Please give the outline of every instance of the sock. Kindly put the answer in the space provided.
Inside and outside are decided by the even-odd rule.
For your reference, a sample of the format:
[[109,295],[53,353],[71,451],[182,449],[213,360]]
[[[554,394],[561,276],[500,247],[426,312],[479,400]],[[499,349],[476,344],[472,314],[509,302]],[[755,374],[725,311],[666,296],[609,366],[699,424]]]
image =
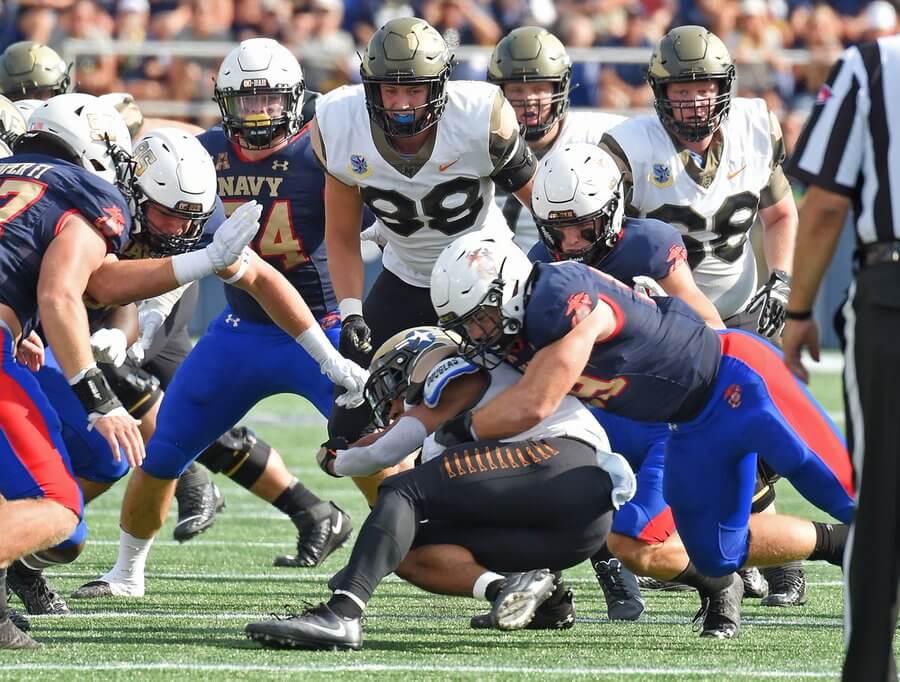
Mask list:
[[836,524],[816,522],[812,522],[816,533],[816,542],[815,547],[809,556],[808,560],[823,560],[840,567],[843,563],[844,550],[850,527],[846,524]]
[[593,566],[600,562],[604,562],[608,561],[613,558],[613,555],[608,548],[607,544],[605,542],[600,549],[591,557],[591,562]]
[[702,595],[709,595],[727,588],[732,582],[732,574],[721,577],[711,577],[700,574],[691,561],[684,571],[672,579],[672,581],[688,585],[695,588]]
[[328,606],[334,613],[343,618],[359,619],[362,615],[364,606],[364,602],[351,593],[344,591],[336,591],[328,602]]
[[0,621],[1,621],[8,617],[7,589],[6,588],[6,569],[0,569]]
[[[487,599],[492,602],[492,598],[487,597],[487,590],[496,583],[498,583],[497,592],[499,589],[499,583],[503,581],[504,576],[490,571],[486,571],[478,577],[473,587],[473,597],[477,599]],[[496,590],[493,595],[496,596]]]
[[283,513],[291,517],[323,501],[296,479],[272,502],[273,506]]
[[144,571],[147,557],[154,538],[144,539],[136,538],[120,528],[120,538],[118,556],[115,566],[101,579],[107,582],[144,583]]

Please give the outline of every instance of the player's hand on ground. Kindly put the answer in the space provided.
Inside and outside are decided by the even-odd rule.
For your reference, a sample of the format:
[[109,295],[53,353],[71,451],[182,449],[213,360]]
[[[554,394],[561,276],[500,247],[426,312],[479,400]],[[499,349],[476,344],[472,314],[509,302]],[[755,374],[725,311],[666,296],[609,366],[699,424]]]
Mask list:
[[112,364],[119,367],[123,364],[126,358],[128,343],[126,335],[122,330],[115,328],[102,328],[91,334],[90,341],[94,357],[97,362]]
[[30,369],[31,371],[36,372],[43,366],[45,357],[44,345],[39,335],[33,330],[28,336],[21,339],[16,350],[16,360]]
[[364,362],[372,351],[371,336],[371,331],[362,316],[357,314],[352,314],[343,319],[340,335],[339,350],[342,355],[358,363]]
[[333,383],[346,389],[346,392],[335,399],[336,404],[342,407],[354,408],[362,404],[364,398],[363,394],[365,386],[369,376],[368,372],[353,361],[343,357],[335,355],[325,360],[321,366],[321,370]]
[[802,350],[807,348],[811,357],[814,361],[819,362],[819,337],[817,325],[814,318],[805,320],[787,320],[782,335],[782,349],[785,364],[792,373],[805,383],[809,383],[809,373],[802,361]]
[[105,439],[111,448],[114,460],[119,462],[123,453],[130,467],[135,468],[143,462],[145,455],[145,448],[139,429],[140,421],[135,419],[121,406],[104,415],[90,415],[91,427],[97,430]]
[[205,248],[215,270],[220,271],[235,263],[241,255],[242,251],[252,240],[258,231],[262,208],[260,204],[255,201],[249,201],[238,207],[219,227],[214,233],[212,243]]

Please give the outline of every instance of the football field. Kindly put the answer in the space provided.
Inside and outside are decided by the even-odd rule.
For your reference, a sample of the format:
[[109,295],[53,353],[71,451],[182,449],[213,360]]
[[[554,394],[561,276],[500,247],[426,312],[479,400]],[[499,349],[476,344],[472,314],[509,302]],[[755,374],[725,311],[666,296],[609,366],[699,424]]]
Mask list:
[[[647,593],[647,610],[639,623],[609,623],[601,593],[587,562],[565,573],[576,594],[577,623],[572,630],[502,632],[469,629],[468,620],[488,603],[426,594],[391,576],[376,593],[366,612],[364,649],[358,652],[266,651],[242,636],[246,622],[302,609],[329,596],[325,583],[349,556],[349,544],[316,569],[273,568],[273,556],[292,551],[296,533],[287,518],[226,479],[218,477],[228,505],[211,530],[183,546],[170,539],[175,516],[172,512],[148,559],[146,598],[69,602],[75,613],[65,617],[33,617],[33,635],[45,645],[40,651],[0,652],[0,679],[82,680],[133,679],[343,679],[469,679],[574,678],[620,680],[686,681],[836,679],[841,661],[842,631],[841,576],[838,568],[816,564],[807,565],[809,602],[803,607],[787,609],[761,608],[756,600],[745,600],[741,638],[733,641],[701,641],[690,625],[699,603],[695,593]],[[261,403],[246,421],[281,452],[290,468],[321,497],[333,499],[351,514],[358,529],[368,510],[352,482],[330,478],[318,471],[313,456],[324,435],[324,421],[300,398],[280,396]],[[87,508],[91,542],[77,563],[48,573],[53,584],[64,595],[107,570],[115,561],[122,482]],[[833,416],[840,415],[839,375],[816,375],[813,390]],[[778,484],[778,509],[823,519],[784,482]]]

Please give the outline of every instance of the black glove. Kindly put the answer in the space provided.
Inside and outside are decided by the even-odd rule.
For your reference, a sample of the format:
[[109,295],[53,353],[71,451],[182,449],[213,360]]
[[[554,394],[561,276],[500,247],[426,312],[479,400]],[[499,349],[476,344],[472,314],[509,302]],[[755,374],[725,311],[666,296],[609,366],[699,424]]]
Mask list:
[[758,334],[768,338],[774,338],[781,334],[785,321],[785,311],[790,292],[790,278],[784,271],[774,270],[769,279],[757,292],[751,300],[744,312],[758,314]]
[[472,415],[471,411],[466,411],[441,425],[434,434],[435,441],[446,449],[452,448],[464,443],[469,443],[476,440],[473,434],[472,427]]
[[361,315],[352,314],[343,320],[340,334],[339,351],[345,357],[363,366],[367,365],[368,356],[372,352],[371,331]]
[[341,478],[334,470],[334,465],[336,458],[336,451],[341,450],[348,449],[349,445],[344,437],[332,437],[323,444],[316,456],[317,462],[321,470],[332,477]]

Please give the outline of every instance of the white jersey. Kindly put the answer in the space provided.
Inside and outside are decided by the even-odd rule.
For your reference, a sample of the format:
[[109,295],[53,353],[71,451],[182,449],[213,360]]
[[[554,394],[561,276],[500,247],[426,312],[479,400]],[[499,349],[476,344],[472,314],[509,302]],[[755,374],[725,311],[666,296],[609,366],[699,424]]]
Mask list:
[[492,113],[500,91],[496,86],[482,82],[450,81],[447,85],[447,103],[436,129],[431,156],[414,173],[404,174],[381,153],[373,136],[363,86],[343,86],[318,99],[316,115],[326,158],[326,170],[343,183],[359,187],[364,201],[377,217],[376,229],[386,241],[383,257],[384,267],[411,286],[428,287],[434,263],[442,250],[459,236],[480,229],[485,229],[505,238],[510,234],[502,215],[494,201],[494,183],[491,177],[496,168],[490,152]]
[[[604,133],[627,119],[623,116],[599,112],[584,111],[570,112],[563,119],[558,136],[550,147],[539,156],[545,156],[568,144],[581,142],[593,144],[599,144]],[[532,215],[527,210],[521,210],[515,224],[515,242],[527,252],[530,248],[539,238]],[[509,195],[498,196],[498,205],[502,207]]]
[[777,163],[766,103],[761,99],[733,98],[728,118],[722,125],[721,155],[713,175],[700,182],[691,175],[685,165],[685,151],[681,154],[656,115],[646,115],[631,119],[608,132],[626,156],[633,177],[633,189],[630,204],[641,217],[655,218],[674,225],[682,232],[696,284],[714,304],[723,320],[743,310],[757,288],[756,264],[749,236],[757,215],[761,194],[768,184]]
[[[568,436],[581,440],[595,447],[599,451],[598,459],[603,467],[601,456],[610,456],[611,449],[606,433],[597,421],[578,399],[568,394],[554,413],[527,431],[502,439],[501,442],[514,442],[526,440]],[[490,371],[490,385],[473,410],[485,404],[498,394],[520,380],[522,376],[516,369],[506,363],[502,363]],[[423,444],[421,459],[425,462],[443,453],[446,448],[436,442],[432,433]]]

